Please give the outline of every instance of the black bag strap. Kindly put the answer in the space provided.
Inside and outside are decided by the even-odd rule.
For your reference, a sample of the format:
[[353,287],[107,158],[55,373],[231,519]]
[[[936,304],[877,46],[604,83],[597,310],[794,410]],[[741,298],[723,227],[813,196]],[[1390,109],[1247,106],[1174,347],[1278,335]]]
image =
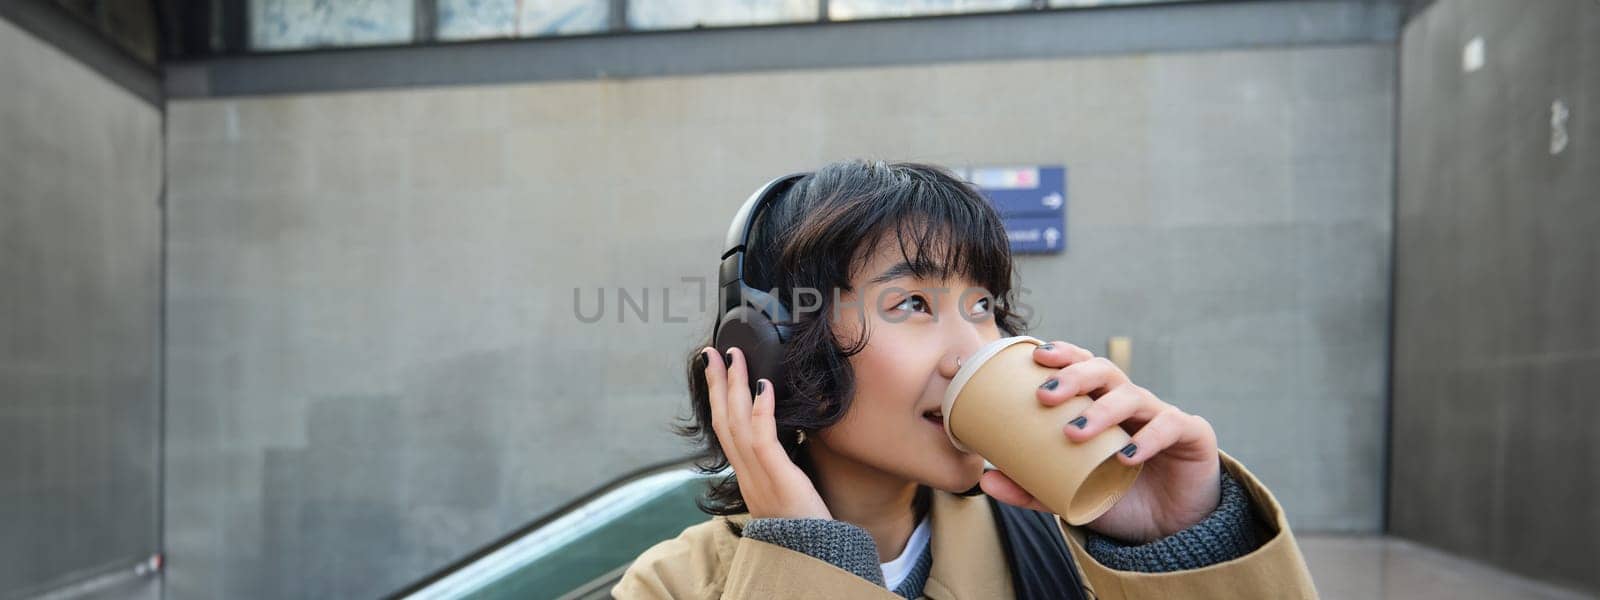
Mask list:
[[1075,564],[1053,514],[1023,508],[997,501],[993,497],[985,496],[994,515],[1011,576],[1016,599],[1023,600],[1064,599],[1089,600],[1090,596],[1079,575]]

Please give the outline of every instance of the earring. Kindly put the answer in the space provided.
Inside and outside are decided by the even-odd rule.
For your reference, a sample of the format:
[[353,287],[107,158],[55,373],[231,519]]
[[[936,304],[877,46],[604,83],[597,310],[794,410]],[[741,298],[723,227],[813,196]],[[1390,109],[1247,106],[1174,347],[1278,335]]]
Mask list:
[[803,444],[805,442],[806,438],[804,430],[800,429],[796,429],[797,439],[797,445]]

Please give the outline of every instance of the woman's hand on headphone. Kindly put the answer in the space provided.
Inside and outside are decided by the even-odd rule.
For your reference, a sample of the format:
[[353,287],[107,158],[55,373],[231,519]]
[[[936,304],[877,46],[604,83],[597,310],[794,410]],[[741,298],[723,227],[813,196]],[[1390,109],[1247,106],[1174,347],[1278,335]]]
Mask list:
[[[1075,442],[1083,442],[1113,426],[1121,426],[1133,439],[1115,458],[1126,465],[1144,464],[1143,470],[1123,498],[1104,515],[1086,524],[1087,528],[1103,535],[1134,542],[1150,542],[1196,524],[1214,511],[1220,502],[1220,458],[1215,431],[1203,417],[1188,414],[1132,382],[1115,363],[1065,341],[1053,341],[1034,350],[1035,363],[1059,369],[1052,385],[1048,382],[1037,391],[1038,400],[1045,406],[1056,406],[1076,396],[1087,395],[1095,401],[1064,428],[1064,436]],[[985,473],[980,484],[991,497],[1016,505],[1051,512],[999,470]]]
[[740,491],[751,518],[804,518],[833,519],[810,477],[788,457],[777,436],[773,385],[765,379],[759,380],[759,392],[752,401],[745,360],[740,349],[732,347],[724,358],[709,346],[701,352],[707,355],[706,377],[713,427],[724,453],[736,474]]

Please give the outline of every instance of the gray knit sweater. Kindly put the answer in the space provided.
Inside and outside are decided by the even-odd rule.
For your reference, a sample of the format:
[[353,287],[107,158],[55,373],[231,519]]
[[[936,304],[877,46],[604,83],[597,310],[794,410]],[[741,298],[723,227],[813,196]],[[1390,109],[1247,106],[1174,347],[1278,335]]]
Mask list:
[[[1259,547],[1263,539],[1263,528],[1251,508],[1250,500],[1240,484],[1224,470],[1222,477],[1220,503],[1211,515],[1190,527],[1149,543],[1133,545],[1088,531],[1085,550],[1100,563],[1117,570],[1145,572],[1163,572],[1198,568],[1243,556]],[[864,528],[842,521],[823,519],[762,518],[751,520],[743,529],[743,536],[796,550],[825,561],[882,586],[884,582],[875,541]],[[895,594],[907,598],[919,598],[933,561],[930,544]]]

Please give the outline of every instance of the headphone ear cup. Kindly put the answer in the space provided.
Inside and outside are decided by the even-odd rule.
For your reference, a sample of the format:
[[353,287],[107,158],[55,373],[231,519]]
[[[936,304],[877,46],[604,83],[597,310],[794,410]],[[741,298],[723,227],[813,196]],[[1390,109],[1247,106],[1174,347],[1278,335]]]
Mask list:
[[784,349],[778,326],[771,322],[761,311],[747,305],[730,310],[723,316],[715,336],[714,346],[721,352],[726,353],[730,348],[737,347],[741,349],[746,361],[751,395],[755,396],[755,386],[757,379],[765,378],[771,382],[777,399],[787,398],[789,392],[783,363]]

